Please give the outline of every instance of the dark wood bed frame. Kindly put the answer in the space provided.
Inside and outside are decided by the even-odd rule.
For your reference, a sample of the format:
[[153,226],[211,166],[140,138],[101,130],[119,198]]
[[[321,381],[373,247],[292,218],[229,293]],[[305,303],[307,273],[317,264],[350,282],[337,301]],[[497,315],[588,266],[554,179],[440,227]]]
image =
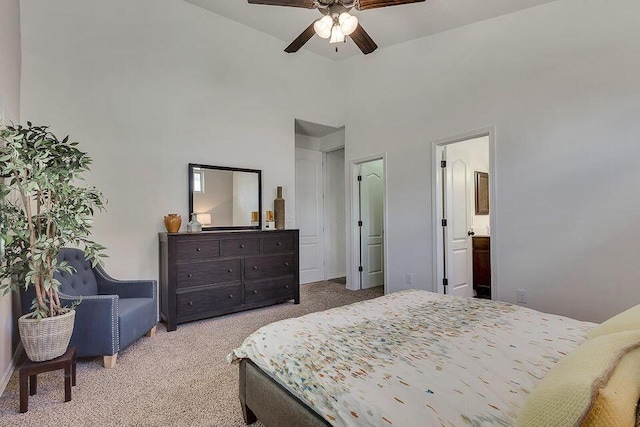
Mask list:
[[239,397],[241,402],[244,420],[246,424],[251,424],[259,420],[268,427],[284,427],[288,426],[303,427],[311,427],[332,426],[307,405],[278,383],[251,361],[243,358],[239,366]]

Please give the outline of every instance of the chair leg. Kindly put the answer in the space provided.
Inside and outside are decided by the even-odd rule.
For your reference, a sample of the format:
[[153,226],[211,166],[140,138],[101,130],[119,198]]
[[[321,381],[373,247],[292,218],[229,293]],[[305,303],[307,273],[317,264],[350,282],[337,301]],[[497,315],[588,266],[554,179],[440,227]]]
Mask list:
[[156,331],[156,326],[154,326],[146,333],[146,337],[155,337]]
[[115,366],[118,354],[118,353],[113,354],[115,355],[108,356],[104,356],[104,367],[107,368],[112,368]]

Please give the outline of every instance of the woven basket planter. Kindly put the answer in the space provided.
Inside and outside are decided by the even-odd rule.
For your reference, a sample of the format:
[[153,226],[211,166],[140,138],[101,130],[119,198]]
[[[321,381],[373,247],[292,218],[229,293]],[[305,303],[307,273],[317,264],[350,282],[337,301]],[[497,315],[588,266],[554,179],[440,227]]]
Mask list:
[[74,327],[75,311],[73,310],[68,313],[52,317],[43,318],[40,321],[28,318],[30,314],[24,315],[18,319],[19,333],[28,358],[34,362],[40,362],[50,360],[58,357],[64,354],[67,350]]

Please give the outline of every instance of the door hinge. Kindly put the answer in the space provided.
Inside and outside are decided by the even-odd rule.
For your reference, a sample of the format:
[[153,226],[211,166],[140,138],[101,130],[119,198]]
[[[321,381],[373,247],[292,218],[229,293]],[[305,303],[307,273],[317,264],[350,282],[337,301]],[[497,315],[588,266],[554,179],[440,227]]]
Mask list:
[[358,181],[362,181],[362,176],[360,175],[358,175],[357,179]]
[[442,160],[441,163],[441,168],[446,168],[447,163],[446,160]]
[[361,227],[363,226],[363,221],[358,221],[358,226]]
[[448,280],[447,278],[443,278],[443,285],[445,293],[446,293],[448,285]]
[[447,225],[447,219],[442,219],[441,222],[442,227],[446,227]]
[[359,272],[363,272],[363,266],[359,266],[358,269]]

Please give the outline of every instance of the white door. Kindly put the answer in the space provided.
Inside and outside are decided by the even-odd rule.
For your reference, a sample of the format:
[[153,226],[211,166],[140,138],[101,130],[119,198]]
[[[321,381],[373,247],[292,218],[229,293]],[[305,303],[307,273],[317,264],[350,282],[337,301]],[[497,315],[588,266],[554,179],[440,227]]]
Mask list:
[[467,198],[470,182],[470,163],[465,150],[457,148],[455,144],[445,146],[446,164],[446,181],[445,216],[448,222],[445,228],[446,250],[446,276],[448,280],[448,293],[452,295],[469,297],[473,296],[472,275],[471,238],[468,234],[471,229],[471,207]]
[[363,178],[360,183],[360,201],[361,213],[360,218],[362,222],[361,233],[361,259],[363,270],[361,274],[361,289],[384,285],[384,261],[383,256],[384,252],[383,203],[384,182],[383,177],[383,160],[377,160],[372,162],[362,163],[359,175]]
[[318,151],[296,148],[296,215],[300,236],[300,283],[310,283],[324,280],[323,217],[323,180],[322,153]]

